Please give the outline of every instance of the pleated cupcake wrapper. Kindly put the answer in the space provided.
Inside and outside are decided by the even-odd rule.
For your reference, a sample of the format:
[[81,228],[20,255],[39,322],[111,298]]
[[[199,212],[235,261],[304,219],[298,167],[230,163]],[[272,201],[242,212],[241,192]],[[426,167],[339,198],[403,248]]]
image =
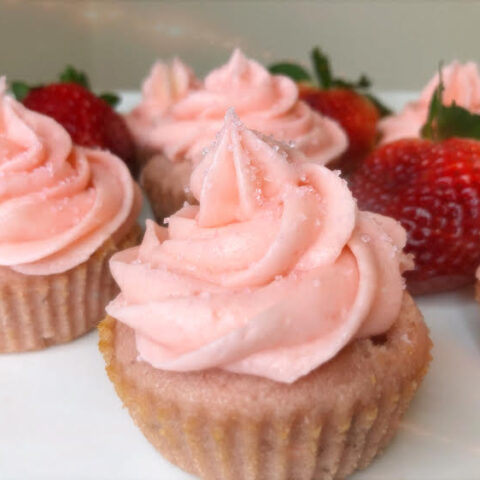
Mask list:
[[0,353],[34,350],[69,341],[87,332],[96,326],[105,314],[105,306],[117,293],[117,287],[109,271],[108,262],[112,254],[117,251],[137,244],[140,237],[140,228],[136,225],[117,246],[112,240],[108,241],[89,258],[89,260],[64,273],[44,276],[25,275],[10,271],[0,281]]
[[119,396],[146,437],[163,456],[184,470],[208,480],[325,480],[342,479],[354,471],[366,467],[372,460],[389,442],[396,430],[400,420],[428,368],[429,358],[422,368],[411,377],[397,383],[397,387],[383,392],[376,401],[368,404],[360,403],[346,412],[339,407],[319,417],[314,421],[308,420],[307,411],[298,411],[288,419],[271,416],[255,420],[233,416],[216,417],[215,412],[191,408],[182,410],[176,405],[162,404],[162,399],[125,377],[114,356],[114,339],[115,319],[108,318],[100,323],[100,347],[107,365],[107,372]]
[[143,169],[141,175],[141,183],[145,191],[157,221],[161,222],[181,208],[186,201],[193,202],[194,198],[188,191],[190,175],[192,170],[190,161],[186,160],[182,160],[173,162],[162,156],[156,156],[149,161]]

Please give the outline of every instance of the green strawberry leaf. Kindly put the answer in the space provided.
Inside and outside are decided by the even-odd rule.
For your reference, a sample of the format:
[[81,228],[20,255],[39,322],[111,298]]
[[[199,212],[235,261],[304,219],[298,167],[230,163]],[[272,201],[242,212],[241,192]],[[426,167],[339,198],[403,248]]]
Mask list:
[[361,89],[365,89],[370,87],[371,83],[370,79],[366,76],[362,74],[360,78],[355,82],[351,82],[338,78],[334,78],[332,81],[332,86],[350,89],[354,90]]
[[458,137],[469,138],[480,140],[480,115],[471,113],[466,109],[457,105],[453,101],[452,105],[443,109],[443,114],[437,124],[439,136],[443,139],[444,138]]
[[120,97],[113,93],[107,92],[100,95],[98,96],[114,109],[117,106],[120,101]]
[[11,84],[10,88],[16,99],[21,102],[28,94],[32,88],[32,87],[28,86],[26,83],[18,81],[13,81]]
[[63,83],[75,83],[80,85],[89,90],[90,90],[90,84],[87,76],[85,73],[75,69],[74,67],[69,65],[60,75],[60,81]]
[[333,78],[331,72],[330,63],[328,57],[321,51],[319,47],[315,47],[311,53],[311,57],[314,70],[316,76],[319,84],[322,88],[327,89],[332,86]]
[[392,110],[379,100],[378,98],[373,95],[369,93],[362,92],[362,95],[372,102],[377,109],[380,115],[380,117],[384,117],[393,113]]
[[362,74],[357,82],[356,87],[357,88],[370,88],[372,84],[371,80],[364,74]]
[[297,82],[311,81],[311,76],[308,71],[298,64],[286,62],[280,62],[271,65],[268,67],[270,72],[273,74],[285,75]]
[[440,79],[438,87],[434,91],[434,92],[430,101],[427,119],[425,124],[421,127],[421,136],[424,138],[434,140],[436,136],[436,129],[437,119],[441,113],[442,107],[443,109],[442,95],[444,88],[443,81],[441,75],[441,69],[440,72]]
[[480,115],[472,113],[454,102],[449,106],[445,106],[442,99],[444,86],[440,69],[440,81],[431,98],[428,115],[427,119],[421,130],[421,137],[435,141],[441,141],[452,137],[469,138],[480,140]]

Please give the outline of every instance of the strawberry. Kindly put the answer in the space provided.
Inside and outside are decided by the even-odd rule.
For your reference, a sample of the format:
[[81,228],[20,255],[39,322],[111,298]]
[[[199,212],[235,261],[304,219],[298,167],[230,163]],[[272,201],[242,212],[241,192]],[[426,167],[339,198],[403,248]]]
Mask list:
[[311,55],[317,82],[313,83],[310,73],[298,65],[284,62],[272,65],[270,71],[277,74],[284,74],[299,82],[299,97],[320,113],[337,121],[345,131],[349,140],[349,147],[336,164],[328,165],[333,168],[340,168],[344,174],[351,173],[365,156],[373,149],[377,136],[377,123],[380,117],[386,114],[390,111],[373,97],[364,91],[370,86],[370,80],[363,74],[357,82],[349,82],[333,77],[327,56],[322,53],[319,48],[315,48]]
[[342,88],[335,88],[327,90],[320,90],[311,86],[300,86],[300,97],[313,108],[326,116],[334,119],[340,124],[347,134],[349,141],[349,145],[348,149],[344,154],[345,159],[359,159],[366,155],[375,146],[377,123],[379,119],[379,113],[377,109],[371,101],[353,90]]
[[46,85],[30,87],[20,82],[13,82],[12,89],[16,97],[28,108],[49,116],[53,118],[67,130],[76,144],[89,147],[95,147],[109,150],[125,161],[133,175],[137,173],[133,140],[123,119],[113,108],[119,100],[117,96],[110,94],[104,94],[98,97],[90,91],[89,83],[85,74],[77,71],[70,66],[60,75],[60,82]]
[[443,86],[441,82],[431,100],[429,117],[422,131],[423,138],[404,139],[383,145],[369,156],[350,179],[351,188],[358,201],[359,207],[393,217],[403,225],[407,232],[406,251],[414,254],[416,266],[414,271],[406,273],[409,287],[413,293],[427,293],[452,289],[474,280],[474,273],[480,261],[480,117],[456,105],[444,106],[441,99]]

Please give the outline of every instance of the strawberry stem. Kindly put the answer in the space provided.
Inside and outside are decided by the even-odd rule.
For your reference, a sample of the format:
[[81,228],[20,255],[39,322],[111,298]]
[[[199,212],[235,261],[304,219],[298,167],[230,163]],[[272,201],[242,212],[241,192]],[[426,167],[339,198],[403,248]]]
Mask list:
[[76,69],[72,65],[68,65],[64,71],[60,74],[59,78],[61,83],[74,83],[78,84],[82,86],[88,90],[90,90],[90,83],[88,78],[86,74]]
[[377,109],[380,115],[380,117],[383,117],[391,114],[392,110],[381,102],[380,100],[373,95],[362,91],[362,95],[368,99]]
[[32,87],[28,86],[26,83],[18,81],[13,81],[11,84],[11,90],[17,100],[21,102],[28,94],[32,88]]
[[311,58],[315,74],[319,84],[322,88],[326,89],[330,88],[333,84],[333,78],[331,72],[330,64],[327,56],[321,51],[319,47],[315,47],[311,53]]
[[439,66],[439,83],[437,87],[434,91],[430,101],[428,115],[427,119],[421,130],[421,134],[423,138],[430,139],[434,141],[438,141],[438,119],[442,116],[443,102],[443,95],[444,87],[442,73],[442,63]]
[[359,79],[355,82],[350,82],[339,78],[333,79],[332,84],[333,86],[350,89],[354,90],[363,89],[369,88],[371,85],[371,81],[366,75],[362,74]]
[[117,106],[120,101],[120,97],[113,93],[107,92],[100,95],[98,96],[114,109]]
[[272,74],[279,75],[284,75],[289,77],[297,82],[311,82],[312,78],[309,72],[304,68],[300,65],[288,62],[279,62],[269,66],[269,70]]

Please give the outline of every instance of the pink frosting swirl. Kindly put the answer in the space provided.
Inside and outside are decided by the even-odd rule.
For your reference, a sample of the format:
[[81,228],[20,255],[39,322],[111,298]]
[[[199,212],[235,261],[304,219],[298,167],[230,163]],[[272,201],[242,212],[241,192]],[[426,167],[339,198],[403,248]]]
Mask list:
[[111,236],[121,234],[134,223],[140,204],[131,176],[122,161],[108,152],[77,147],[73,147],[71,139],[63,127],[50,118],[27,109],[5,93],[6,86],[5,79],[0,78],[0,264],[18,272],[31,275],[43,275],[63,272],[83,262]]
[[174,104],[184,97],[191,91],[200,87],[200,81],[196,79],[193,71],[180,60],[176,57],[169,63],[158,61],[153,65],[148,76],[142,86],[142,102],[128,115],[125,118],[131,131],[139,144],[148,146],[151,129],[165,116]]
[[117,254],[111,260],[111,270],[122,292],[107,308],[108,313],[135,330],[137,349],[143,360],[160,369],[186,371],[218,367],[235,372],[257,375],[283,382],[292,382],[327,361],[353,339],[383,333],[390,327],[398,315],[403,293],[402,272],[409,262],[401,251],[406,239],[404,229],[394,220],[374,214],[359,212],[346,184],[336,173],[316,164],[298,161],[299,152],[246,129],[230,109],[223,128],[212,147],[195,170],[191,179],[191,188],[200,206],[186,206],[170,218],[168,229],[149,222],[142,245]]
[[[143,118],[155,116],[155,121],[151,121],[149,127],[144,128],[142,142],[151,149],[163,151],[169,159],[176,160],[185,158],[197,160],[202,149],[209,145],[222,125],[225,113],[229,107],[234,107],[240,117],[247,127],[275,137],[280,140],[294,142],[310,161],[325,164],[341,155],[347,149],[348,141],[346,134],[336,122],[315,112],[305,103],[298,100],[298,88],[292,80],[284,76],[272,75],[260,64],[247,58],[237,49],[233,53],[227,64],[212,72],[206,77],[202,88],[191,88],[191,83],[183,82],[182,97],[169,106],[168,111],[158,109],[144,100],[140,108],[144,113]],[[134,112],[129,121],[133,126],[135,116],[138,112]],[[157,82],[152,76],[147,82],[151,85]],[[160,84],[163,77],[157,80]]]
[[[387,117],[379,123],[379,129],[382,135],[381,143],[386,143],[405,138],[419,137],[421,128],[427,120],[429,106],[432,96],[439,83],[439,74],[437,73],[424,88],[418,100],[407,104],[403,110],[398,114]],[[473,62],[468,62],[464,64],[454,61],[441,70],[445,89],[443,93],[443,103],[448,106],[454,102],[474,113],[480,113],[480,75],[477,64]]]

